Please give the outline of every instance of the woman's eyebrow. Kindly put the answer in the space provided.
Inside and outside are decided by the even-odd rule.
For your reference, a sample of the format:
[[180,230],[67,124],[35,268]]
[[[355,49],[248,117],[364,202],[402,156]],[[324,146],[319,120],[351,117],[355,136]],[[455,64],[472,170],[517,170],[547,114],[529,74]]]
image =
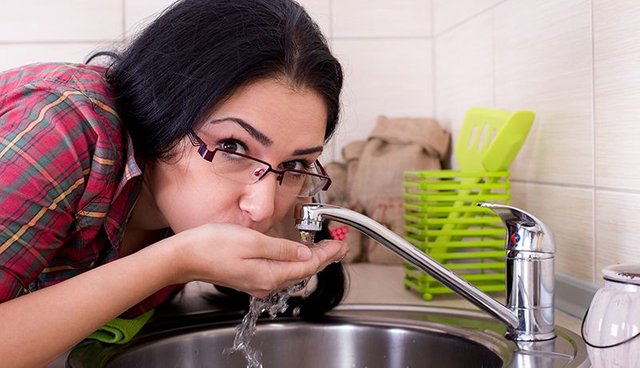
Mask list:
[[312,147],[308,148],[298,149],[293,152],[293,155],[305,155],[313,153],[322,152],[323,150],[323,146],[315,146],[317,147]]
[[[213,124],[228,121],[234,122],[240,126],[259,142],[263,145],[267,147],[272,145],[273,141],[263,133],[256,129],[249,123],[240,118],[234,117],[223,117],[225,118],[214,119],[209,122]],[[313,147],[298,149],[293,152],[293,155],[305,155],[313,153],[322,152],[324,148],[322,145]]]
[[223,118],[215,119],[209,122],[212,123],[218,123],[226,121],[230,121],[234,122],[243,128],[249,134],[258,141],[258,142],[267,147],[272,145],[273,141],[263,133],[256,129],[250,124],[242,119],[234,117],[225,117]]

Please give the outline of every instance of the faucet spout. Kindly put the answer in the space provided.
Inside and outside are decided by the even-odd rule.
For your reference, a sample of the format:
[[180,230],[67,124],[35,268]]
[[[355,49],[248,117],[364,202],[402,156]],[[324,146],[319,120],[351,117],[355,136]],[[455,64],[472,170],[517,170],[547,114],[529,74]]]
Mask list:
[[517,341],[543,341],[555,338],[554,305],[554,260],[555,244],[551,231],[539,219],[528,213],[517,208],[500,204],[480,203],[478,205],[492,210],[498,214],[507,228],[507,235],[505,241],[506,253],[506,306],[501,304],[445,267],[381,224],[357,212],[345,208],[322,204],[297,204],[296,209],[296,225],[299,230],[314,231],[321,230],[323,220],[332,220],[349,225],[378,242],[405,260],[433,277],[452,290],[504,323],[507,327],[507,337]]
[[312,204],[297,204],[296,209],[296,227],[300,230],[319,231],[324,220],[331,220],[347,224],[378,242],[405,260],[433,277],[460,295],[507,325],[510,330],[515,330],[521,324],[517,314],[481,291],[415,247],[410,243],[381,224],[360,213],[341,207],[316,203]]

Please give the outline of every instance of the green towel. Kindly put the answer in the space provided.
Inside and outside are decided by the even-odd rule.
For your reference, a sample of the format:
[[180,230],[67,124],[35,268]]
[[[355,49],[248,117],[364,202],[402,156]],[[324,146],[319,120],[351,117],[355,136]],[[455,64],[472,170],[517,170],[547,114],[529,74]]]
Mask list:
[[130,341],[142,328],[148,321],[154,313],[153,309],[146,312],[135,318],[131,319],[117,318],[108,323],[87,337],[89,339],[94,339],[105,343],[114,344],[124,344]]

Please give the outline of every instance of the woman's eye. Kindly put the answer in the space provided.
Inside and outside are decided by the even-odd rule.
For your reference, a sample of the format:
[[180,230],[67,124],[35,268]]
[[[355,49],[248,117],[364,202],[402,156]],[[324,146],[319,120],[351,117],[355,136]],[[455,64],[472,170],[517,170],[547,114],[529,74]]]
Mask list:
[[299,160],[295,161],[289,161],[282,164],[282,168],[285,169],[293,170],[306,171],[311,171],[310,168],[311,165],[306,161],[302,161]]
[[241,153],[246,153],[246,149],[242,143],[236,140],[223,140],[218,143],[218,147],[223,150],[230,152]]

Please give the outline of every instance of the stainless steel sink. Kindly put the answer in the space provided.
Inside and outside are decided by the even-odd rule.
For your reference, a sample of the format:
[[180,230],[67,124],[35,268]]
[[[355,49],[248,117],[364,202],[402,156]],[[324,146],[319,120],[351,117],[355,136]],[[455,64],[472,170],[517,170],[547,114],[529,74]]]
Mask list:
[[[586,349],[579,336],[559,326],[557,338],[549,341],[521,344],[504,338],[505,326],[482,312],[457,309],[399,305],[343,305],[318,322],[308,322],[293,318],[266,319],[260,322],[252,344],[262,352],[264,368],[365,367],[369,368],[444,367],[589,367]],[[125,346],[106,346],[96,341],[87,341],[77,346],[70,354],[66,365],[73,368],[88,367],[247,367],[243,355],[226,355],[222,352],[231,346],[241,314],[214,312],[163,320],[156,320],[144,329],[142,334]]]

